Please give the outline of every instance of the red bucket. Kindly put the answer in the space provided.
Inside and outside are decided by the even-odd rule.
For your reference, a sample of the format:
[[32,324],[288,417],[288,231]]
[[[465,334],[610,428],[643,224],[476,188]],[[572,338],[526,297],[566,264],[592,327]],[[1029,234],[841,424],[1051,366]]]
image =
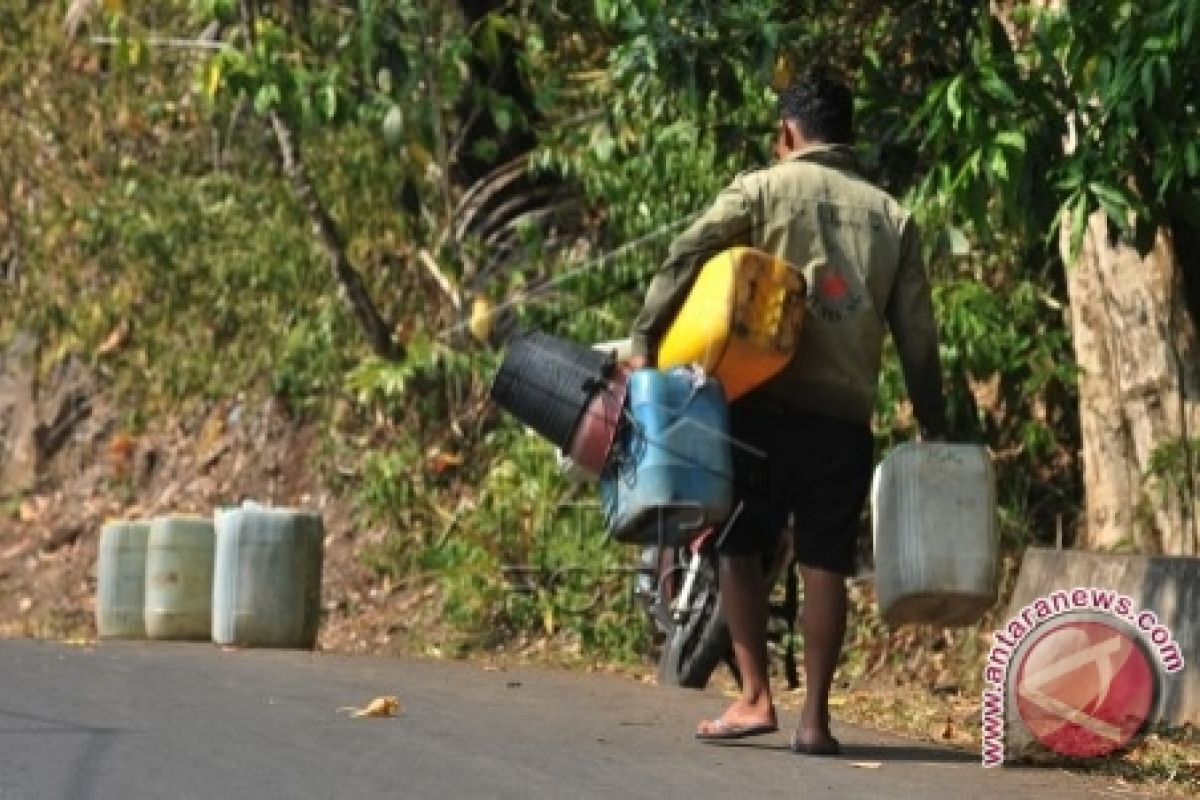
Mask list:
[[618,366],[604,387],[593,396],[582,416],[568,450],[568,455],[574,463],[584,470],[597,476],[601,473],[610,455],[623,414],[629,376],[628,370]]

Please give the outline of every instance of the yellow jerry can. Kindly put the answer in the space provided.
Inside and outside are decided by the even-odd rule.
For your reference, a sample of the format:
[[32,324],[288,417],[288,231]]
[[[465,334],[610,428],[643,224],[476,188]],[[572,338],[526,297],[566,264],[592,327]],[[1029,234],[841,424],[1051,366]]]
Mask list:
[[683,305],[660,343],[656,364],[662,369],[696,363],[720,381],[729,401],[749,392],[778,373],[791,358],[797,345],[804,313],[805,279],[798,270],[779,258],[755,248],[736,246],[715,255],[704,265]]

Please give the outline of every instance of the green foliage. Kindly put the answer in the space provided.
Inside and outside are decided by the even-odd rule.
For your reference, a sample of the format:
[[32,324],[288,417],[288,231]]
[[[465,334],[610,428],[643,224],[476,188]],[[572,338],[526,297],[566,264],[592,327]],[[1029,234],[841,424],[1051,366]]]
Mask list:
[[[1047,541],[1061,517],[1075,517],[1077,485],[1070,469],[1077,434],[1076,373],[1061,307],[1040,285],[1028,280],[1010,280],[1003,294],[971,279],[940,283],[934,295],[942,327],[944,366],[951,378],[947,385],[952,418],[959,420],[959,432],[987,443],[995,455],[1002,529],[1008,543],[1021,546],[1037,540]],[[975,417],[968,423],[966,417],[973,410]]]
[[1188,501],[1180,505],[1185,516],[1190,516],[1195,503],[1194,488],[1200,475],[1200,437],[1182,438],[1162,442],[1151,455],[1143,480],[1156,485],[1159,501],[1165,505],[1176,499]]
[[[564,120],[546,133],[540,163],[577,179],[606,213],[606,230],[621,243],[659,236],[563,282],[578,300],[562,318],[573,320],[572,332],[582,329],[599,300],[619,318],[604,334],[621,335],[667,245],[672,226],[706,204],[736,172],[768,163],[774,116],[774,91],[802,65],[824,65],[858,85],[859,156],[871,175],[897,193],[913,192],[931,256],[951,415],[956,437],[986,442],[998,456],[1006,539],[1014,545],[1049,536],[1059,515],[1074,518],[1077,500],[1075,383],[1060,280],[1036,244],[1046,229],[1012,225],[1003,237],[985,224],[1053,204],[1035,181],[1013,182],[997,197],[979,176],[1029,176],[1043,168],[1058,130],[1045,121],[1049,108],[1022,107],[1012,114],[1014,84],[1020,80],[1003,30],[971,5],[958,3],[843,4],[836,8],[803,3],[717,4],[615,1],[595,4],[596,37],[609,51],[603,70],[586,61],[568,81],[579,90],[565,98]],[[889,350],[877,411],[879,446],[885,448],[914,434],[898,364]],[[938,150],[946,142],[984,139],[964,168]]]
[[[363,0],[353,10],[336,5],[308,6],[302,15],[294,3],[264,2],[252,4],[256,10],[250,29],[240,23],[222,48],[199,67],[198,84],[215,109],[227,112],[248,101],[259,114],[278,113],[301,131],[335,131],[354,138],[369,130],[381,152],[374,155],[374,163],[386,163],[394,176],[390,196],[412,191],[428,201],[404,225],[439,252],[445,243],[452,203],[452,174],[468,149],[495,152],[499,145],[494,138],[467,141],[467,133],[484,116],[499,136],[513,136],[527,127],[529,112],[479,76],[480,67],[491,68],[502,56],[501,39],[517,34],[518,15],[495,11],[469,26],[454,5],[432,0]],[[449,267],[457,273],[462,265],[451,257]],[[209,9],[214,18],[225,14],[222,9]]]
[[[81,220],[83,251],[97,266],[96,280],[78,296],[64,334],[82,343],[96,342],[125,319],[133,329],[131,345],[115,355],[117,365],[139,382],[128,390],[147,389],[168,402],[198,396],[227,397],[231,387],[272,387],[291,399],[310,397],[330,387],[329,376],[347,363],[337,348],[351,330],[339,305],[322,296],[328,291],[328,277],[287,197],[269,183],[238,180],[233,174],[205,173],[191,176],[153,164],[130,168],[127,182],[96,198]],[[190,352],[207,355],[163,358],[163,354]],[[270,239],[260,235],[264,227],[276,233]]]
[[[1049,230],[1070,211],[1070,250],[1079,252],[1088,214],[1103,210],[1113,231],[1147,251],[1158,228],[1178,217],[1200,223],[1200,208],[1193,188],[1200,173],[1200,112],[1194,99],[1200,94],[1200,39],[1195,30],[1200,11],[1189,0],[1161,0],[1146,5],[1107,0],[1093,3],[1063,5],[1060,10],[1036,12],[1024,8],[1016,15],[1022,43],[1014,52],[998,22],[984,16],[973,40],[970,68],[935,85],[914,120],[914,129],[923,129],[922,144],[939,162],[923,183],[917,197],[935,206],[943,219],[964,221],[985,238],[999,231],[1014,230],[1029,238]],[[1070,152],[1063,153],[1062,138],[1069,138]]]
[[[1010,280],[1001,292],[971,277],[945,277],[934,288],[935,312],[940,324],[941,358],[945,375],[952,440],[986,443],[995,458],[1001,527],[1005,542],[1014,547],[1051,539],[1061,518],[1071,521],[1077,513],[1077,475],[1072,468],[1078,432],[1076,401],[1076,372],[1060,304],[1035,282],[1026,279]],[[904,395],[903,378],[893,352],[889,352],[881,380],[876,416],[877,444],[882,451],[915,434],[915,425]]]
[[278,357],[272,360],[271,389],[277,395],[297,401],[302,405],[320,398],[334,397],[341,387],[340,376],[346,369],[350,361],[344,352],[344,343],[353,338],[353,331],[341,304],[325,293],[314,299],[314,308],[311,313],[300,314],[290,320],[289,329],[281,344]]
[[[0,61],[4,149],[12,156],[0,168],[0,190],[8,195],[0,223],[20,245],[20,275],[14,293],[0,293],[1,337],[22,330],[41,338],[48,363],[74,352],[111,377],[134,418],[147,419],[193,399],[275,391],[297,409],[308,408],[340,385],[340,375],[358,354],[347,342],[353,327],[332,294],[327,268],[258,134],[246,130],[238,116],[208,120],[197,113],[195,98],[186,94],[192,63],[185,53],[166,51],[125,64],[120,80],[95,79],[108,52],[86,42],[63,42],[58,16],[44,4],[12,20],[18,40],[32,43]],[[149,34],[130,16],[119,16],[110,25],[123,42],[138,42],[144,56]],[[163,25],[194,23],[182,9],[166,3],[155,18]],[[38,92],[55,94],[54,102],[41,102]]]
[[1003,295],[978,281],[959,279],[942,282],[935,288],[934,300],[943,333],[942,360],[947,373],[964,376],[973,383],[998,378],[1009,396],[1000,395],[995,402],[1014,401],[1017,408],[978,409],[979,414],[1003,412],[1038,428],[1043,434],[1023,440],[1023,444],[1038,461],[1050,454],[1036,443],[1038,439],[1054,442],[1056,434],[1044,412],[1034,408],[1036,402],[1045,403],[1047,393],[1060,392],[1074,386],[1076,376],[1071,357],[1069,340],[1062,326],[1062,307],[1040,287],[1028,280],[1011,280]]
[[[738,172],[770,163],[776,90],[807,65],[824,64],[857,87],[860,155],[870,176],[911,200],[925,228],[956,434],[986,442],[997,457],[1006,539],[1014,545],[1049,536],[1056,518],[1073,516],[1078,502],[1074,373],[1062,305],[1062,272],[1045,235],[1061,210],[1105,209],[1117,230],[1139,240],[1166,216],[1199,222],[1194,189],[1199,164],[1196,4],[1182,2],[1070,4],[1059,13],[1018,12],[1019,45],[978,5],[956,1],[698,3],[681,0],[569,0],[460,5],[429,0],[374,0],[329,4],[258,2],[249,28],[233,0],[198,0],[189,4],[147,2],[104,21],[118,45],[101,57],[82,42],[64,45],[46,3],[0,8],[0,149],[17,154],[0,167],[0,257],[10,232],[21,243],[22,275],[16,291],[0,296],[0,338],[22,327],[46,338],[48,358],[77,351],[111,373],[128,396],[154,396],[158,405],[245,391],[271,391],[306,409],[348,395],[338,431],[361,457],[352,486],[365,523],[391,531],[368,561],[396,581],[438,581],[448,617],[476,645],[536,634],[592,654],[638,655],[647,642],[644,619],[628,602],[630,553],[606,541],[588,489],[558,475],[551,449],[486,407],[486,389],[498,359],[460,331],[474,294],[511,302],[516,321],[588,342],[623,336],[673,232]],[[405,352],[397,363],[364,357],[311,232],[280,172],[265,115],[278,114],[299,131],[318,191]],[[527,185],[577,189],[586,226],[562,257],[558,216],[538,216],[481,176],[525,153],[536,172]],[[496,205],[518,208],[504,268],[495,267],[482,230],[460,231],[464,201],[491,192]],[[911,435],[898,366],[888,356],[877,417],[881,447]],[[185,34],[215,19],[223,23],[222,48],[197,52],[154,49],[151,34]],[[1177,470],[1175,450],[1164,448],[1153,463],[1159,480]],[[94,354],[126,320],[132,333],[112,354]],[[1077,135],[1073,153],[1061,155],[1068,123]]]
[[241,49],[230,46],[224,47],[205,65],[202,76],[204,91],[211,99],[222,86],[237,98],[248,98],[259,115],[278,111],[292,119],[313,124],[338,122],[344,118],[345,101],[340,80],[340,71],[336,65],[316,66],[304,62],[296,63],[293,45],[285,28],[268,18],[259,18],[253,28],[253,43]]
[[[553,639],[575,655],[635,658],[647,644],[645,620],[635,613],[627,552],[607,539],[594,501],[559,475],[548,445],[508,422],[486,435],[481,451],[492,453],[485,464],[463,464],[461,475],[436,474],[435,461],[410,445],[368,458],[361,497],[367,512],[374,520],[391,522],[397,533],[368,557],[375,570],[403,580],[435,575],[443,591],[444,614],[463,635],[462,646],[489,646],[517,636]],[[469,499],[457,492],[460,479],[476,487]]]
[[405,357],[396,363],[373,357],[367,358],[347,376],[346,385],[363,405],[373,405],[394,416],[414,416],[431,420],[443,419],[466,404],[469,398],[478,398],[484,385],[485,376],[491,374],[496,359],[486,355],[473,355],[423,335],[419,335],[410,340]]

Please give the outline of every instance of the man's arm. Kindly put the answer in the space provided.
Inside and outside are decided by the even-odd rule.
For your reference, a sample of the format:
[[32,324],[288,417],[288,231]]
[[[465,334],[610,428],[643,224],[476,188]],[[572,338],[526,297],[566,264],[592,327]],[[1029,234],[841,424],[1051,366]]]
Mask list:
[[930,289],[921,253],[919,231],[911,219],[905,223],[901,239],[901,262],[887,307],[887,318],[899,355],[907,389],[923,437],[941,438],[946,435],[947,425],[936,324],[933,313]]
[[751,244],[752,204],[750,196],[740,177],[718,195],[711,207],[675,239],[663,264],[649,285],[643,308],[635,320],[631,334],[633,358],[653,362],[658,343],[686,297],[702,265],[713,255],[727,248],[740,244]]

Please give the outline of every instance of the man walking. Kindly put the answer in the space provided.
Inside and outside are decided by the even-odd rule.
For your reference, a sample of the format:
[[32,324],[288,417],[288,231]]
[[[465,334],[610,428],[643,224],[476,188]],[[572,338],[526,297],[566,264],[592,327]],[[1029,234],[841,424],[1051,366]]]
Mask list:
[[700,723],[696,736],[704,740],[732,739],[777,731],[777,720],[769,687],[766,633],[769,602],[760,560],[792,515],[805,598],[802,624],[805,646],[806,699],[793,740],[794,751],[817,755],[837,754],[839,746],[830,729],[828,699],[847,624],[846,577],[853,574],[858,524],[874,466],[871,424],[886,324],[894,338],[921,433],[928,438],[945,435],[945,416],[935,322],[915,222],[894,199],[859,175],[852,151],[852,97],[846,86],[814,74],[780,94],[776,165],[738,176],[706,212],[673,242],[666,261],[651,283],[633,331],[634,367],[651,363],[661,338],[706,259],[730,246],[749,245],[777,255],[802,271],[808,283],[807,314],[795,357],[780,374],[730,406],[735,478],[742,510],[719,545],[721,601],[743,682],[742,695],[717,719]]

